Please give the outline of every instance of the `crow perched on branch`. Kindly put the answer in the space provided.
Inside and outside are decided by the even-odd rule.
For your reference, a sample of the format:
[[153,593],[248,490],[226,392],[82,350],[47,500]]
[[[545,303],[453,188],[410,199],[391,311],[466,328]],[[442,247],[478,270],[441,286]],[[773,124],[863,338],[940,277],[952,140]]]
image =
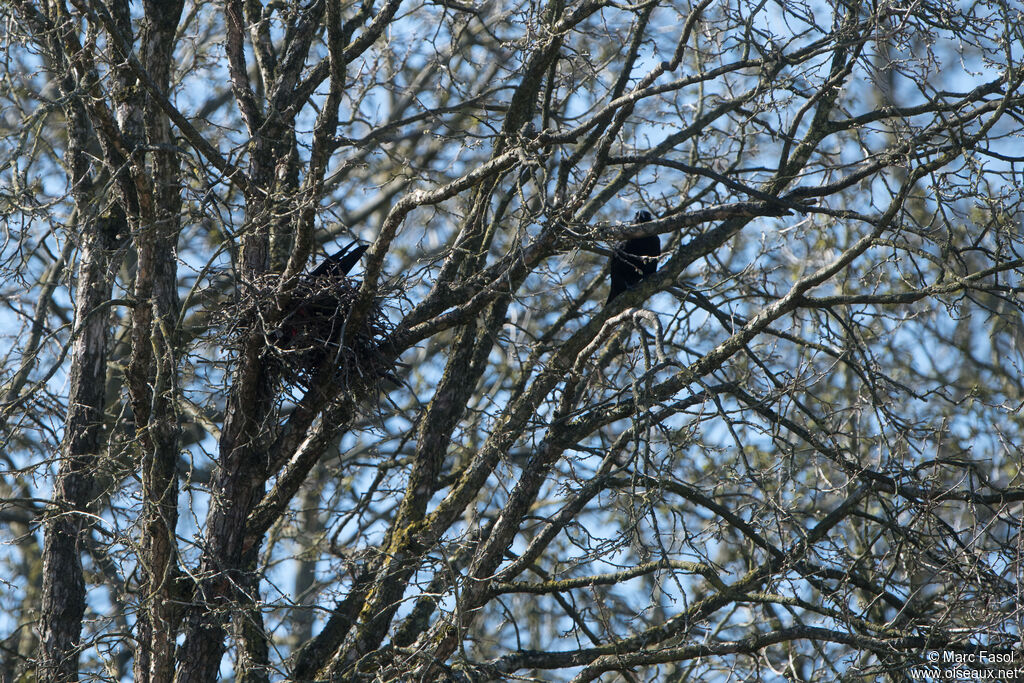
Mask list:
[[[616,296],[639,283],[643,278],[656,272],[657,268],[657,260],[660,255],[660,240],[657,234],[630,239],[616,246],[610,261],[610,271],[611,275],[610,290],[606,305],[612,301]],[[634,224],[638,225],[653,220],[649,212],[641,210],[635,215]]]

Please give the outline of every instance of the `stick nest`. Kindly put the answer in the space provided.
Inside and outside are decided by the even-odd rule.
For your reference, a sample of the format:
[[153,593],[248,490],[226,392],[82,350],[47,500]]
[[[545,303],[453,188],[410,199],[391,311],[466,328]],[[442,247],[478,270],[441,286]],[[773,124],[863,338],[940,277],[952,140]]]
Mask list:
[[394,362],[388,346],[391,327],[376,301],[358,330],[353,333],[349,330],[350,312],[358,294],[359,282],[342,275],[303,275],[281,310],[277,309],[279,278],[278,274],[268,274],[255,279],[233,313],[236,345],[255,332],[265,340],[263,353],[268,377],[308,389],[322,372],[332,373],[330,381],[347,387],[354,382],[372,380],[392,374]]

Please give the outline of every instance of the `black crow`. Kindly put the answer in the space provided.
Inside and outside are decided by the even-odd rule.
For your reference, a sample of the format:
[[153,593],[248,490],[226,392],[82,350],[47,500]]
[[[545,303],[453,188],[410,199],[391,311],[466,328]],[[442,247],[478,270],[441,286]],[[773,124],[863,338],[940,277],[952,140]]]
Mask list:
[[282,322],[279,343],[280,347],[294,351],[301,350],[309,357],[304,364],[308,366],[314,366],[325,348],[337,345],[338,337],[346,319],[358,286],[347,278],[348,272],[354,267],[368,247],[354,241],[348,245],[326,258],[304,277],[296,291],[296,296],[292,303],[293,307]]
[[369,245],[360,245],[358,241],[354,241],[320,263],[310,274],[314,279],[326,276],[337,278],[347,275],[367,249]]
[[[606,305],[619,294],[636,285],[645,277],[657,271],[657,260],[660,254],[660,240],[657,234],[630,239],[616,246],[610,261],[610,271],[611,275],[610,290]],[[641,210],[635,216],[634,223],[638,225],[653,220],[649,212]]]

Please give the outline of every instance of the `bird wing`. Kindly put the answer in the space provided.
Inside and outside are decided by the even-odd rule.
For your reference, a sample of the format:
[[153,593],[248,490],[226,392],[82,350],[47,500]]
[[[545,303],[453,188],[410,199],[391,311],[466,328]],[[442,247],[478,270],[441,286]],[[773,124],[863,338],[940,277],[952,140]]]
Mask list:
[[349,272],[361,258],[364,252],[368,249],[368,245],[363,244],[357,246],[351,251],[343,256],[338,263],[342,274],[347,275]]

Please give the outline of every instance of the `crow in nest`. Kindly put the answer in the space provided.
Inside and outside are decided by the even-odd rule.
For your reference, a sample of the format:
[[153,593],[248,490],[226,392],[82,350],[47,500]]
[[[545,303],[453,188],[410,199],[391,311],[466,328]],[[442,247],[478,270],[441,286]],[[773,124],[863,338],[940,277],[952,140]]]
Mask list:
[[[643,278],[656,272],[657,268],[657,260],[660,255],[660,238],[656,235],[649,235],[630,239],[616,246],[610,261],[610,272],[611,278],[609,294],[606,305],[621,293],[638,284]],[[634,221],[637,225],[651,221],[652,217],[649,212],[642,210],[636,213]]]
[[367,249],[369,245],[361,245],[357,242],[353,242],[331,255],[310,272],[309,276],[315,279],[332,277],[336,278],[347,276],[348,273],[360,259],[363,254]]
[[330,356],[339,366],[356,362],[359,366],[374,365],[373,353],[374,341],[387,334],[375,312],[366,323],[367,329],[356,334],[353,349],[342,349],[341,345],[350,310],[359,290],[358,282],[348,277],[348,273],[358,263],[368,246],[353,242],[327,258],[301,279],[295,291],[292,306],[281,322],[275,344],[280,351],[283,363],[295,378],[311,377]]

